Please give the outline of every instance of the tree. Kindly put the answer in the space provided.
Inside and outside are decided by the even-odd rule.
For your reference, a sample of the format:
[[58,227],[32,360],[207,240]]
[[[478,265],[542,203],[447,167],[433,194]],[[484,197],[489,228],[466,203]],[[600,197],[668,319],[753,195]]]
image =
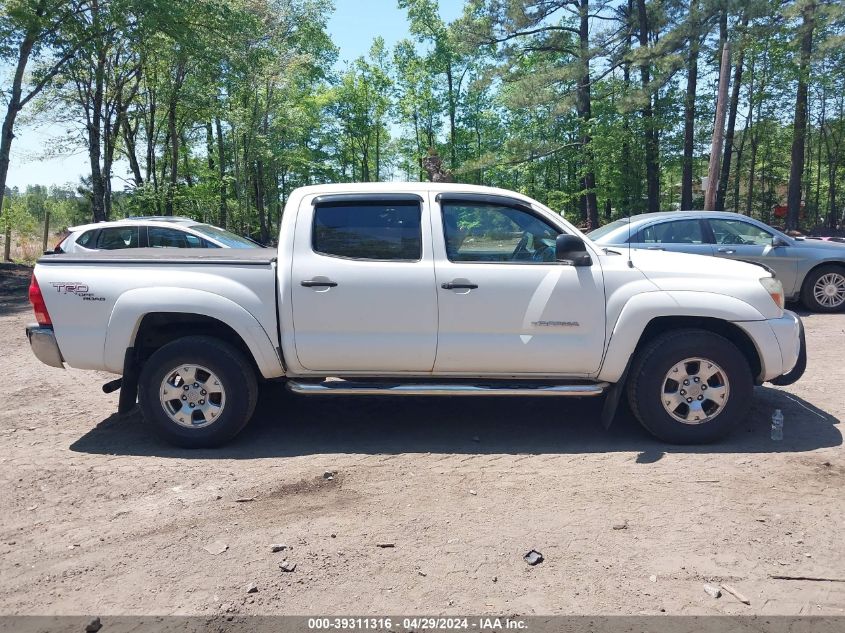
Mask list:
[[787,203],[787,210],[786,229],[797,229],[802,199],[802,177],[804,169],[804,157],[807,121],[808,76],[813,45],[813,34],[815,27],[815,17],[817,6],[816,0],[804,0],[801,9],[802,24],[799,30],[800,44],[799,53],[798,82],[793,123],[793,134]]
[[459,47],[454,41],[461,36],[454,29],[450,30],[439,16],[439,6],[437,0],[399,0],[399,7],[407,10],[411,33],[423,41],[431,42],[433,48],[426,61],[434,73],[444,76],[446,83],[446,108],[449,124],[449,145],[450,169],[457,167],[457,133],[456,120],[459,100],[463,81],[466,75],[466,66],[461,67],[463,60],[459,54]]
[[689,31],[688,40],[689,53],[687,59],[687,77],[684,107],[684,133],[683,162],[681,184],[681,209],[687,210],[693,207],[692,197],[693,163],[696,105],[696,97],[698,74],[698,61],[701,39],[705,35],[700,8],[700,0],[689,0],[689,10],[688,27]]
[[[486,43],[504,47],[503,54],[507,56],[528,52],[542,52],[556,57],[561,62],[546,69],[547,75],[530,77],[532,82],[549,85],[573,77],[575,97],[574,108],[578,123],[577,139],[581,153],[578,167],[580,186],[580,207],[587,227],[597,227],[599,222],[591,128],[592,124],[592,87],[591,64],[597,50],[590,41],[590,20],[600,16],[607,3],[600,3],[592,8],[588,0],[572,0],[538,3],[522,0],[512,0],[508,3],[490,2],[484,9],[483,17],[475,20],[476,38]],[[567,144],[558,139],[561,148]],[[560,106],[551,111],[557,114]],[[557,22],[552,18],[559,15]]]
[[[15,124],[18,115],[25,106],[40,94],[75,55],[85,42],[84,36],[69,28],[77,15],[86,10],[88,3],[80,0],[3,0],[0,4],[0,60],[11,62],[14,68],[10,89],[4,91],[6,110],[0,134],[0,210],[2,210]],[[39,63],[29,82],[24,81],[27,68],[32,59]]]
[[[325,30],[331,0],[2,0],[0,55],[8,62],[7,119],[0,155],[8,159],[15,118],[23,106],[78,133],[60,141],[88,150],[90,169],[74,195],[75,212],[86,208],[98,219],[129,214],[172,213],[216,223],[269,242],[278,228],[286,199],[294,187],[323,182],[425,178],[429,156],[442,157],[442,171],[455,180],[515,189],[538,199],[586,228],[630,213],[695,206],[696,178],[706,168],[706,142],[713,130],[715,80],[722,43],[730,39],[735,55],[727,114],[726,142],[716,202],[774,223],[781,221],[771,212],[789,196],[806,199],[804,229],[823,222],[833,228],[841,221],[845,150],[845,62],[845,5],[827,0],[747,0],[464,0],[464,16],[448,24],[440,17],[437,0],[401,0],[412,36],[390,49],[377,37],[368,55],[337,68],[337,50]],[[48,192],[43,206],[14,204],[22,229],[34,226],[53,199]],[[784,112],[784,103],[797,100],[795,113]]]

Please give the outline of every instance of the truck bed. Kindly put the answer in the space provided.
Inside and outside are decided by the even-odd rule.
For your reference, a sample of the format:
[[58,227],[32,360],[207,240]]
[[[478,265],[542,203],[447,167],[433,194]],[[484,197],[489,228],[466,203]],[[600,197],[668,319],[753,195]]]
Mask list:
[[48,309],[64,362],[73,367],[122,373],[126,349],[133,346],[136,335],[148,314],[163,313],[200,316],[222,324],[237,333],[249,348],[264,378],[278,377],[283,371],[277,349],[279,345],[276,282],[276,250],[263,248],[225,249],[144,248],[69,254],[49,254],[40,258],[35,272]]

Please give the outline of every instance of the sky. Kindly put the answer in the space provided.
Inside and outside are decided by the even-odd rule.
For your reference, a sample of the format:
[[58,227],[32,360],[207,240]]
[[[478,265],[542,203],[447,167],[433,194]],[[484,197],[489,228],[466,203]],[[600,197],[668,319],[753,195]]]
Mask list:
[[[67,134],[65,125],[28,124],[20,119],[15,131],[16,137],[12,146],[11,161],[7,182],[9,188],[17,187],[22,190],[29,184],[54,185],[77,184],[80,176],[90,174],[87,152],[82,146],[74,151],[66,150],[59,156],[45,158],[45,147],[55,147],[59,145],[57,141]],[[328,21],[327,29],[339,50],[338,65],[342,67],[346,61],[351,61],[362,55],[366,56],[375,37],[382,36],[389,47],[403,38],[410,37],[405,11],[398,8],[398,0],[335,0],[335,11]],[[461,15],[464,0],[440,0],[440,14],[448,23]],[[115,165],[114,188],[122,188],[119,178],[125,175],[126,165],[119,163]]]

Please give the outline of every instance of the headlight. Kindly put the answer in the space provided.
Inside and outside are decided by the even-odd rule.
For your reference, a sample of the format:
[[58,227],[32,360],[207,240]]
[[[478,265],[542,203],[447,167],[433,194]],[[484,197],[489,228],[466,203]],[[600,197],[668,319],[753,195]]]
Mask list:
[[784,291],[781,281],[772,277],[765,277],[760,279],[760,283],[768,293],[777,306],[781,309],[784,309],[785,304]]

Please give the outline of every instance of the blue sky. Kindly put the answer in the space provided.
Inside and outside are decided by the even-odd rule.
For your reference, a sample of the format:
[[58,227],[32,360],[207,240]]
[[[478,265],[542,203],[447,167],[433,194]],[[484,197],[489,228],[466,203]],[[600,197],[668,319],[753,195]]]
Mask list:
[[[61,125],[27,125],[22,122],[16,127],[7,186],[23,189],[30,184],[77,184],[79,176],[90,173],[86,151],[81,147],[73,152],[50,158],[43,157],[44,147],[55,145],[54,140],[65,135],[65,127]],[[405,11],[399,9],[397,0],[335,0],[336,9],[328,22],[327,28],[339,50],[339,65],[367,54],[374,38],[381,35],[389,47],[399,40],[409,36]],[[440,0],[440,12],[445,21],[451,21],[460,16],[464,0]],[[126,167],[122,162],[115,165],[115,177],[123,177]],[[114,184],[116,189],[123,187],[117,179]]]

